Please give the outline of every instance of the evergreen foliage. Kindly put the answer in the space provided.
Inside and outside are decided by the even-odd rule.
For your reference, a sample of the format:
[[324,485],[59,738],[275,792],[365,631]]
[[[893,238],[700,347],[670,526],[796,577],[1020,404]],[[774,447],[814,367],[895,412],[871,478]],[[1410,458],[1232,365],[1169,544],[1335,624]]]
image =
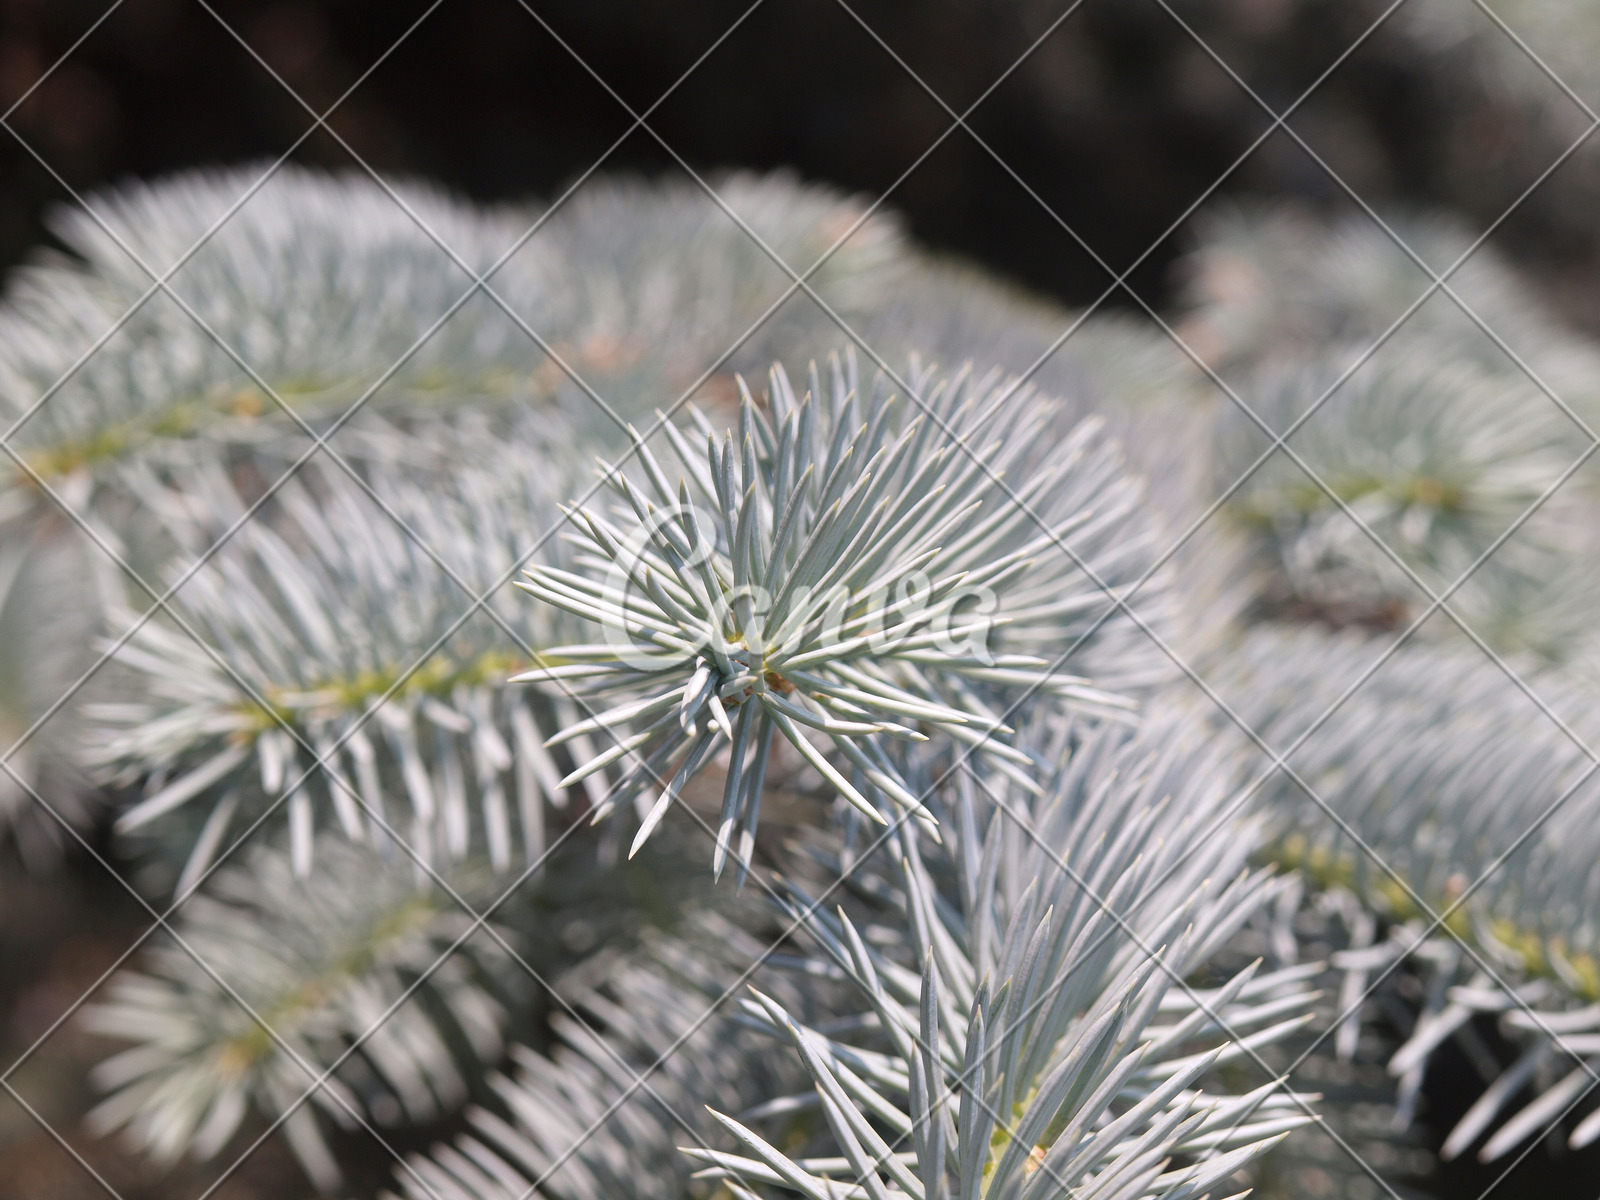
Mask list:
[[1532,387],[1454,362],[1409,357],[1365,364],[1330,396],[1347,356],[1337,355],[1267,372],[1250,394],[1251,417],[1232,408],[1218,424],[1217,490],[1242,477],[1273,445],[1258,419],[1290,448],[1267,457],[1230,499],[1230,513],[1259,540],[1276,576],[1268,603],[1334,612],[1340,622],[1403,623],[1427,610],[1433,597],[1444,592],[1472,629],[1506,649],[1560,652],[1571,645],[1571,626],[1542,629],[1531,618],[1535,607],[1556,615],[1537,593],[1588,549],[1587,499],[1575,488],[1542,505],[1537,521],[1518,525],[1578,458],[1582,447],[1563,415]]
[[309,880],[298,880],[285,853],[258,847],[215,877],[208,891],[192,900],[168,941],[147,952],[141,969],[120,974],[105,1001],[87,1012],[91,1030],[137,1043],[97,1067],[97,1082],[112,1093],[90,1116],[91,1125],[103,1132],[122,1127],[158,1161],[213,1156],[226,1146],[252,1111],[275,1119],[313,1181],[324,1191],[338,1187],[341,1174],[309,1105],[346,1127],[426,1121],[463,1103],[479,1070],[499,1057],[515,977],[502,942],[487,937],[443,889],[419,886],[410,863],[337,841],[323,847],[329,870]]
[[[569,783],[631,753],[635,764],[600,815],[668,776],[633,842],[636,851],[692,775],[727,741],[729,759],[714,867],[719,873],[730,850],[748,867],[771,741],[777,732],[862,813],[882,824],[898,811],[934,821],[909,787],[885,739],[925,743],[917,723],[972,749],[985,764],[1031,787],[1029,756],[1008,743],[1007,703],[1029,692],[1081,707],[1126,709],[1130,701],[1094,685],[1148,687],[1162,676],[1160,658],[1142,632],[1113,611],[1115,593],[1148,567],[1152,538],[1134,517],[1136,492],[1093,427],[1081,426],[1052,444],[1042,439],[1051,411],[1012,384],[961,377],[938,382],[913,371],[910,402],[896,400],[883,376],[863,395],[852,360],[832,362],[827,402],[816,370],[802,399],[779,367],[772,372],[765,416],[743,395],[737,443],[700,418],[704,453],[666,425],[686,472],[677,488],[641,442],[647,490],[618,474],[613,488],[629,505],[617,521],[579,509],[592,545],[583,574],[538,564],[522,586],[536,597],[591,621],[607,640],[549,650],[551,662],[517,679],[577,685],[590,712],[623,698],[562,735],[603,731],[609,744],[567,779]],[[803,730],[823,733],[860,784],[835,767]],[[1095,672],[1093,679],[1063,671],[1063,660]],[[1092,634],[1099,643],[1072,659]]]
[[[753,331],[741,362],[766,367],[765,345],[806,346],[831,327],[811,303],[784,302],[791,281],[733,218],[688,183],[662,188],[597,179],[560,208],[481,211],[423,185],[378,185],[297,169],[254,167],[192,173],[117,190],[56,214],[52,230],[71,254],[48,253],[14,275],[0,319],[0,410],[10,451],[0,463],[0,522],[10,555],[46,555],[117,590],[127,582],[107,551],[152,582],[171,560],[171,539],[150,536],[147,505],[152,476],[214,465],[223,457],[265,457],[268,486],[317,449],[313,436],[331,436],[340,455],[359,456],[376,413],[406,426],[438,413],[507,419],[540,443],[622,439],[621,422],[721,376],[717,354]],[[808,284],[838,311],[855,317],[891,284],[903,254],[895,225],[847,199],[776,176],[719,179],[722,200],[775,254],[808,264],[828,255]],[[51,750],[72,738],[59,719],[55,737],[35,736],[26,779],[62,778],[74,756]],[[93,597],[60,640],[77,647],[97,636],[99,601]],[[40,705],[8,696],[6,724],[23,732],[41,716]],[[74,681],[65,670],[33,671],[46,707]],[[23,814],[30,846],[54,844],[53,826]],[[19,576],[26,591],[48,590],[57,576],[28,568]],[[135,586],[128,602],[141,613],[156,597]],[[30,809],[9,800],[0,814]]]
[[[542,538],[554,545],[559,477],[551,468],[527,471],[525,455],[542,453],[530,438],[518,455],[497,450],[487,430],[465,435],[459,430],[434,430],[440,442],[426,455],[404,453],[406,438],[368,449],[366,478],[313,461],[276,492],[198,573],[188,565],[247,509],[246,497],[220,472],[198,472],[152,501],[168,509],[172,540],[183,547],[165,581],[182,581],[174,618],[148,621],[114,653],[130,678],[120,701],[87,706],[89,759],[103,781],[115,785],[144,784],[144,795],[118,818],[118,831],[132,833],[187,807],[204,810],[185,875],[196,877],[230,832],[281,806],[287,814],[297,871],[310,871],[314,826],[336,820],[347,836],[360,843],[396,832],[432,862],[485,853],[495,870],[538,858],[545,845],[544,807],[569,802],[555,760],[543,747],[553,710],[500,686],[552,640],[552,625],[505,586]],[[134,613],[118,612],[113,627],[133,626]]]
[[[57,709],[58,701],[92,661],[78,634],[97,619],[100,604],[95,585],[104,576],[76,547],[51,535],[56,531],[48,527],[0,534],[0,737],[8,753],[0,772],[0,846],[9,845],[25,867],[46,873],[55,867],[72,831],[89,826],[99,805],[84,771],[79,745],[84,731],[75,711]],[[47,797],[48,811],[34,797]]]
[[[21,271],[0,311],[0,392],[16,452],[0,489],[0,629],[66,631],[0,642],[0,726],[11,743],[104,651],[93,685],[11,751],[0,814],[33,869],[50,869],[36,791],[70,826],[106,832],[146,893],[177,898],[167,932],[93,1007],[93,1028],[131,1044],[103,1064],[96,1128],[120,1129],[159,1160],[217,1154],[279,1124],[318,1189],[341,1186],[327,1125],[407,1126],[464,1111],[467,1133],[396,1166],[406,1200],[681,1195],[1196,1197],[1233,1186],[1316,1106],[1262,1057],[1307,1026],[1321,963],[1297,963],[1295,905],[1344,923],[1335,1050],[1356,1053],[1369,994],[1417,1018],[1390,1066],[1407,1116],[1432,1055],[1489,1013],[1521,1053],[1444,1145],[1503,1158],[1582,1091],[1599,1034],[1592,725],[1595,502],[1583,463],[1600,356],[1552,324],[1503,265],[1474,251],[1444,294],[1377,228],[1215,220],[1194,264],[1184,339],[1235,387],[1231,400],[1163,332],[1100,314],[1079,320],[912,250],[890,219],[781,177],[719,180],[717,191],[767,248],[697,188],[592,180],[562,207],[480,211],[436,192],[284,171],[247,198],[246,170],[125,188],[58,226],[72,252]],[[1440,272],[1474,247],[1450,226],[1412,219],[1393,227]],[[834,314],[803,296],[767,250],[808,276]]]
[[[1594,986],[1590,852],[1595,809],[1591,769],[1593,555],[1592,404],[1600,374],[1594,348],[1560,329],[1490,253],[1473,253],[1445,295],[1371,224],[1319,230],[1297,217],[1278,217],[1252,233],[1226,223],[1192,269],[1208,299],[1196,318],[1261,385],[1246,394],[1266,423],[1280,432],[1328,397],[1286,440],[1322,483],[1278,452],[1229,498],[1262,563],[1254,613],[1271,618],[1217,644],[1209,673],[1219,694],[1261,741],[1247,748],[1240,770],[1276,813],[1273,856],[1336,893],[1348,888],[1366,907],[1364,944],[1342,953],[1341,1054],[1351,1054],[1368,997],[1393,1000],[1401,972],[1416,972],[1426,996],[1413,1033],[1388,1064],[1401,1083],[1401,1113],[1412,1112],[1428,1060],[1452,1039],[1470,1043],[1473,1014],[1493,1014],[1505,1038],[1525,1051],[1444,1139],[1447,1159],[1482,1141],[1481,1159],[1504,1159],[1559,1116],[1591,1079],[1583,1059]],[[1447,271],[1472,245],[1447,222],[1395,225],[1436,271]],[[1240,471],[1271,443],[1230,413],[1218,443]],[[1574,1147],[1595,1139],[1592,1122],[1569,1129]],[[1410,310],[1411,314],[1365,363],[1360,356]],[[1286,756],[1287,769],[1274,766],[1261,747]]]
[[[553,1045],[545,1055],[521,1045],[510,1051],[516,1070],[490,1079],[500,1107],[468,1110],[471,1134],[409,1160],[396,1174],[406,1200],[507,1200],[543,1193],[565,1200],[673,1200],[691,1192],[695,1163],[678,1148],[704,1132],[706,1097],[742,1109],[799,1081],[772,1052],[769,1040],[730,1013],[725,989],[767,947],[714,909],[687,915],[680,934],[652,936],[635,950],[601,957],[555,982],[566,1003],[552,1023]],[[781,992],[804,1005],[805,992],[777,981]]]
[[757,991],[746,1011],[798,1054],[812,1080],[835,1157],[792,1158],[743,1122],[713,1112],[739,1145],[738,1155],[704,1148],[693,1153],[741,1194],[761,1183],[819,1198],[860,1191],[873,1196],[1197,1196],[1206,1194],[1308,1117],[1309,1106],[1270,1078],[1241,1096],[1210,1095],[1201,1086],[1213,1069],[1299,1027],[1310,999],[1303,968],[1257,975],[1258,962],[1201,993],[1188,986],[1237,929],[1284,887],[1270,872],[1244,868],[1249,836],[1199,838],[1214,821],[1228,822],[1226,774],[1178,733],[1146,743],[1105,730],[1078,747],[1041,796],[964,773],[948,806],[951,835],[936,859],[926,860],[915,824],[900,824],[855,883],[873,902],[853,919],[797,893],[790,911],[816,946],[809,972],[838,974],[854,984],[866,1006],[865,1018],[836,1032],[808,1025],[776,999]]

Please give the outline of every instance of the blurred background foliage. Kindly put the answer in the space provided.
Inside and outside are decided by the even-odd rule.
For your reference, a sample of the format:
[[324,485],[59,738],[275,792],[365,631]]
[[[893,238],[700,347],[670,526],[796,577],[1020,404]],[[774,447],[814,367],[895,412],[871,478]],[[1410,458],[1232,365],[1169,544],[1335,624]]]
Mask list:
[[[1061,305],[1156,309],[1222,374],[1259,380],[1268,422],[1280,430],[1345,363],[1307,353],[1371,341],[1424,285],[1360,210],[1448,212],[1452,220],[1398,228],[1440,270],[1534,186],[1489,242],[1518,272],[1464,270],[1458,284],[1479,313],[1565,395],[1594,383],[1593,351],[1559,329],[1600,332],[1600,143],[1584,142],[1600,94],[1600,6],[1589,0],[1404,0],[860,0],[701,0],[664,6],[569,0],[130,1],[0,0],[0,108],[27,144],[0,135],[0,265],[57,242],[44,217],[72,194],[183,169],[276,159],[341,171],[355,164],[270,73],[292,86],[364,160],[387,177],[427,179],[483,204],[552,196],[594,164],[688,189],[684,168],[629,115],[653,106],[651,128],[695,170],[774,169],[884,201],[914,240]],[[1335,1125],[1377,1165],[1440,1196],[1478,1195],[1505,1166],[1432,1156],[1490,1075],[1522,1049],[1480,1011],[1430,1065],[1415,1139],[1393,1138],[1386,1059],[1407,1035],[1410,1015],[1373,1021],[1353,1062],[1313,1058],[1306,1077],[1334,1100]],[[51,877],[0,872],[0,1019],[9,1063],[145,928],[137,905],[81,856]],[[1251,619],[1394,630],[1421,611],[1416,588],[1349,531],[1297,477],[1261,473],[1262,510],[1281,511],[1284,486],[1308,504],[1302,521],[1264,531],[1246,491],[1234,515],[1258,541]],[[1571,430],[1518,420],[1541,397],[1438,298],[1416,322],[1427,330],[1370,369],[1377,395],[1407,388],[1408,362],[1452,346],[1464,384],[1511,406],[1501,426],[1530,460],[1557,449],[1538,480],[1487,480],[1483,524],[1410,559],[1432,587],[1453,575],[1572,458]],[[1575,671],[1564,716],[1588,706],[1593,669],[1591,578],[1551,589],[1537,566],[1511,570],[1460,596],[1464,616],[1533,614],[1539,635],[1477,625],[1497,648]],[[1078,377],[1124,395],[1211,391],[1169,348],[1110,326],[1045,388],[1069,394]],[[948,266],[902,319],[893,298],[871,297],[869,333],[898,355],[952,309],[951,351],[981,337],[982,305],[957,302],[995,286]],[[98,1195],[94,1182],[11,1105],[0,1108],[0,1197]],[[55,1033],[17,1084],[66,1121],[99,1099],[85,1075],[106,1047],[74,1025]],[[1060,332],[1057,309],[995,289],[992,363],[1019,371]],[[1274,1158],[1258,1182],[1272,1195],[1382,1195],[1343,1161],[1300,1148]],[[1600,1151],[1533,1154],[1497,1195],[1591,1195],[1600,1176]],[[93,1164],[125,1199],[201,1190],[212,1174],[184,1164],[160,1176],[107,1140],[93,1143]],[[271,1141],[217,1197],[294,1195],[302,1177],[281,1144]],[[1353,421],[1299,448],[1328,473],[1388,438],[1381,423]],[[1271,632],[1246,644],[1231,685],[1302,689]],[[1306,958],[1348,947],[1360,922],[1331,900],[1300,915]],[[1528,716],[1519,703],[1477,701],[1506,683],[1463,682],[1458,722],[1494,735]],[[390,1178],[389,1163],[352,1133],[328,1133],[352,1188],[367,1194]],[[1427,496],[1347,495],[1402,543]],[[577,958],[603,938],[544,915],[522,934]],[[1222,420],[1217,459],[1235,469],[1267,445],[1259,430]],[[420,1150],[467,1127],[431,1114],[394,1136],[401,1151]],[[1138,415],[1119,416],[1136,468],[1159,473],[1174,448],[1138,441]],[[1571,562],[1593,557],[1583,509],[1547,539]],[[607,242],[603,194],[570,235]],[[1521,751],[1556,770],[1572,752],[1535,741]],[[1419,1003],[1435,977],[1403,972],[1398,993]],[[1454,458],[1472,479],[1487,465],[1467,445]],[[34,628],[37,615],[9,613],[8,628]],[[966,133],[950,117],[980,100]],[[30,93],[45,70],[72,46],[70,59]],[[1593,423],[1593,392],[1573,398]],[[1447,781],[1458,764],[1428,767]]]
[[[657,6],[606,0],[461,0],[435,5],[423,0],[125,0],[108,14],[100,0],[7,0],[0,8],[0,105],[11,107],[63,51],[82,39],[73,56],[9,118],[72,187],[281,154],[300,139],[297,160],[342,169],[350,158],[268,72],[269,67],[320,112],[342,100],[328,124],[379,171],[431,177],[482,201],[551,193],[614,146],[606,168],[677,174],[672,157],[629,116],[661,101],[649,123],[693,167],[791,167],[807,177],[889,198],[921,241],[959,252],[1073,305],[1104,292],[1109,276],[1029,193],[1030,188],[1116,272],[1131,266],[1226,172],[1220,194],[1286,197],[1344,212],[1351,201],[1261,106],[1282,112],[1316,84],[1287,125],[1367,200],[1456,207],[1477,226],[1496,218],[1582,133],[1588,116],[1469,0],[1244,0],[859,0],[705,0]],[[1586,185],[1600,170],[1600,148],[1578,150],[1505,225],[1503,241],[1539,264],[1575,314],[1600,323],[1586,276],[1600,256]],[[1598,104],[1592,4],[1517,0],[1497,7],[1587,103]],[[9,137],[0,142],[0,261],[12,262],[42,237],[41,208],[62,198],[61,185]],[[1170,299],[1182,234],[1157,244],[1129,280],[1153,304]],[[958,130],[900,179],[953,123],[938,100],[961,113],[981,97],[970,126],[1023,180],[1014,179],[972,138]]]

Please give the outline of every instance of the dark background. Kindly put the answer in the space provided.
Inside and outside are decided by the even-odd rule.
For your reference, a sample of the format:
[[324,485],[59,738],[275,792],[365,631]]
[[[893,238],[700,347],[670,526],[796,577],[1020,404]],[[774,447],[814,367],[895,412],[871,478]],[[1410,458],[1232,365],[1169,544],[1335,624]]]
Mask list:
[[[65,50],[83,42],[0,130],[0,265],[13,262],[41,237],[40,212],[73,189],[190,166],[275,157],[295,146],[294,159],[342,169],[352,161],[312,120],[223,23],[320,112],[371,70],[329,122],[377,170],[434,177],[480,200],[552,193],[621,139],[606,167],[651,173],[678,169],[623,108],[653,105],[700,56],[708,57],[650,118],[653,128],[695,168],[793,166],[803,175],[880,196],[948,129],[952,120],[864,26],[869,26],[951,107],[964,110],[1067,10],[1070,0],[852,0],[853,13],[835,0],[640,2],[593,0],[427,0],[126,0],[97,26],[110,0],[0,0],[0,106],[8,109]],[[1156,0],[1084,0],[974,111],[972,129],[1112,268],[1125,271],[1271,124],[1261,109]],[[1371,203],[1458,207],[1482,229],[1561,151],[1560,141],[1484,90],[1450,55],[1423,50],[1391,19],[1337,67],[1289,123]],[[925,242],[962,253],[1071,304],[1093,301],[1111,280],[1058,221],[968,135],[957,129],[888,198]],[[1180,16],[1274,109],[1296,100],[1383,11],[1374,0],[1169,0]],[[1563,193],[1564,167],[1496,237],[1542,270],[1582,321],[1595,245],[1586,205]],[[1353,205],[1303,150],[1278,130],[1225,179],[1220,194],[1285,196],[1339,210]],[[1171,263],[1186,245],[1182,231],[1159,244],[1130,280],[1151,301],[1170,299]]]
[[[953,121],[863,22],[958,112],[975,102],[1066,9],[1071,0],[851,0],[856,15],[834,0],[561,0],[442,0],[270,0],[126,0],[105,17],[110,0],[0,0],[0,268],[47,240],[42,215],[72,192],[190,167],[279,157],[343,170],[355,164],[251,54],[252,49],[319,113],[352,89],[329,123],[370,165],[387,175],[428,176],[480,201],[552,194],[615,145],[605,169],[661,174],[681,169],[623,108],[654,105],[701,55],[710,54],[649,118],[656,132],[696,169],[784,167],[876,198],[886,191],[917,237],[1075,306],[1096,301],[1112,280],[1069,230],[1119,273],[1151,250],[1129,280],[1145,299],[1171,308],[1190,232],[1180,219],[1225,172],[1216,200],[1282,198],[1340,215],[1353,201],[1281,130],[1235,166],[1271,119],[1155,0],[1085,0],[976,108],[971,125],[1020,180],[959,129],[897,183]],[[1485,82],[1462,55],[1423,49],[1390,22],[1341,63],[1289,122],[1363,198],[1380,207],[1452,208],[1475,233],[1496,219],[1564,149],[1570,122],[1546,120]],[[85,861],[47,904],[37,882],[6,884],[0,924],[13,955],[0,989],[9,1062],[57,995],[76,996],[143,922]],[[1330,67],[1382,10],[1373,0],[1171,0],[1177,11],[1270,106],[1282,111]],[[1592,177],[1578,155],[1495,233],[1493,243],[1525,267],[1572,321],[1600,331]],[[98,1195],[88,1176],[13,1110],[0,1127],[14,1142],[0,1196]],[[1594,1194],[1596,1154],[1556,1161],[1538,1152],[1496,1196]],[[66,1107],[82,1103],[89,1052],[67,1039],[40,1070],[55,1079]],[[1430,1082],[1429,1100],[1445,1129],[1477,1087],[1448,1059]],[[171,1188],[96,1142],[96,1162],[130,1198]],[[275,1151],[226,1195],[268,1195],[295,1184]],[[1463,1162],[1433,1181],[1443,1194],[1477,1196],[1498,1173]],[[80,38],[68,60],[20,105],[15,102]]]

